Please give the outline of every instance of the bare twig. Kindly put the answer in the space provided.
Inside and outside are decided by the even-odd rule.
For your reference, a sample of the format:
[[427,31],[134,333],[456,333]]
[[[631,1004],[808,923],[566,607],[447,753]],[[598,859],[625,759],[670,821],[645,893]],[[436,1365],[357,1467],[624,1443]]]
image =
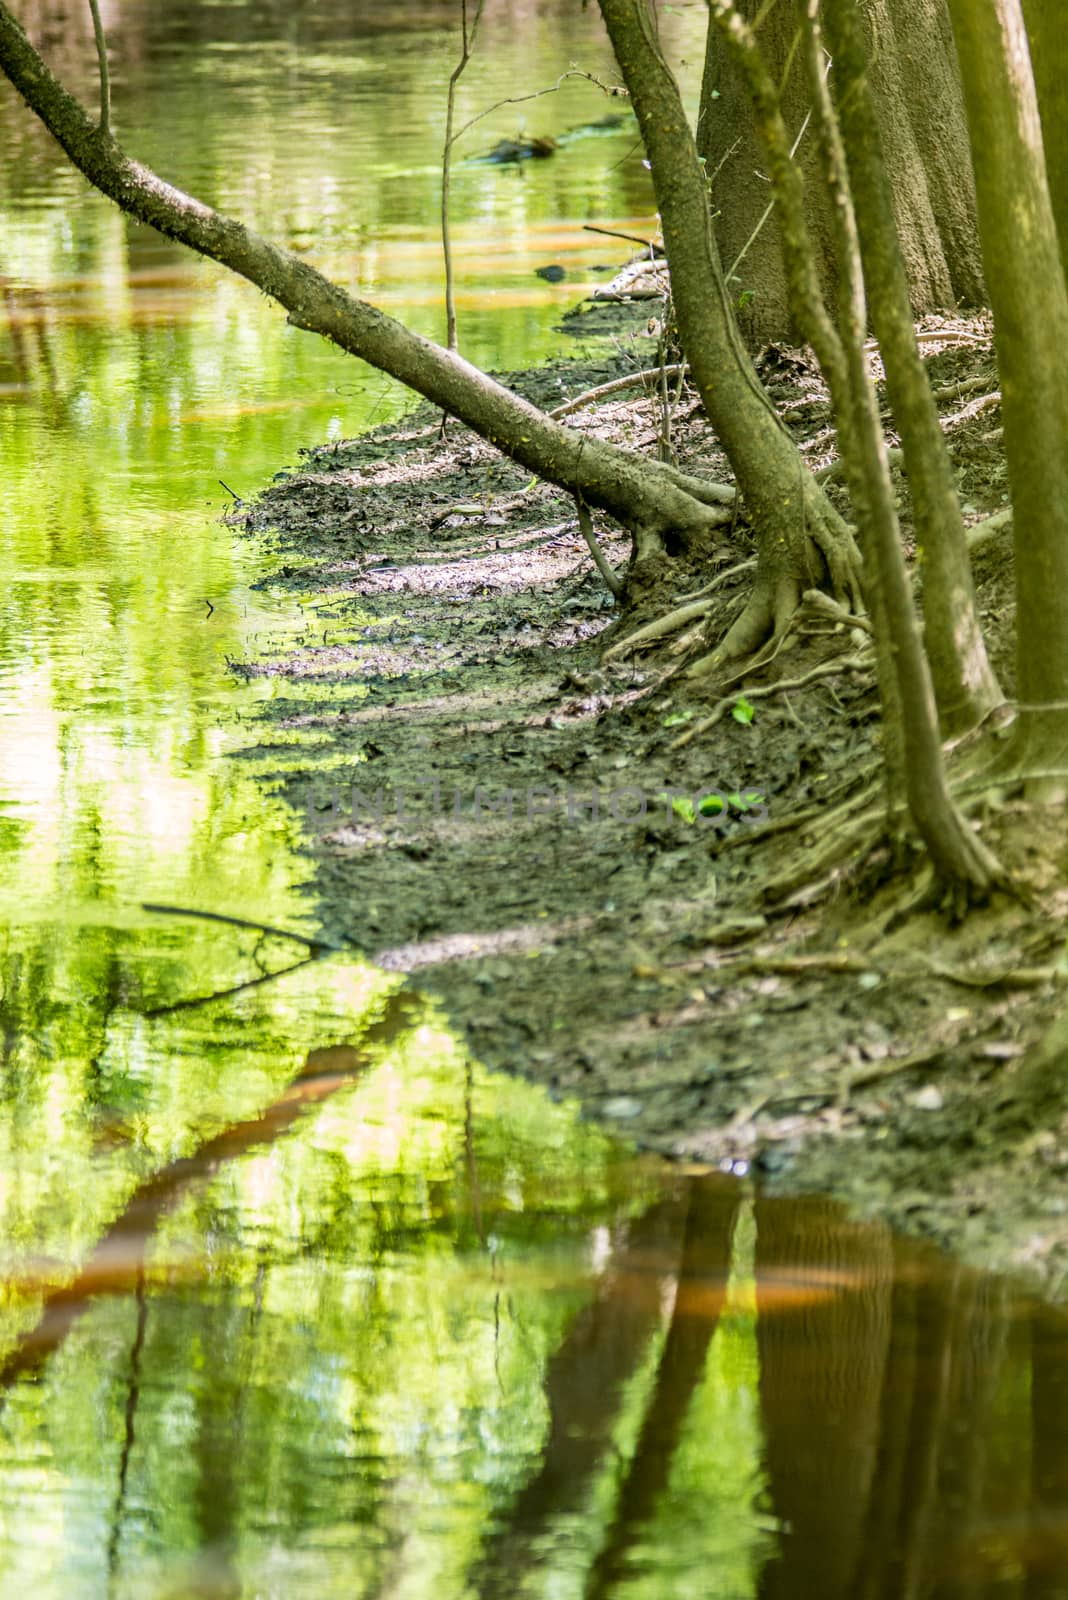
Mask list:
[[107,46],[106,37],[100,13],[98,0],[88,0],[92,17],[98,61],[100,90],[100,108],[99,127],[102,134],[110,138],[110,83],[107,59]]
[[523,103],[557,92],[565,80],[576,78],[582,79],[593,84],[610,97],[621,98],[628,98],[626,89],[619,85],[606,84],[592,74],[576,68],[572,68],[560,75],[554,84],[524,95],[503,98],[475,115],[456,132],[453,143],[455,143],[474,126],[504,106]]
[[679,597],[681,603],[702,599],[715,591],[731,579],[756,567],[757,562],[755,557],[745,560],[732,566],[720,573],[706,585],[697,591]]
[[157,903],[142,903],[141,909],[149,913],[211,921],[230,926],[249,930],[273,937],[289,939],[300,943],[309,949],[326,952],[339,950],[343,947],[333,942],[316,938],[293,930],[282,929],[252,920],[212,911]]
[[[774,198],[766,207],[752,232],[739,251],[726,274],[726,281],[730,283],[736,272],[762,231],[774,209],[775,203]],[[795,140],[790,150],[791,158],[795,155],[805,134],[812,114],[810,109],[806,114]],[[826,71],[830,70],[829,62]]]
[[461,56],[449,79],[447,96],[446,129],[442,161],[441,222],[445,277],[445,289],[447,324],[447,345],[452,352],[458,349],[457,321],[456,317],[450,219],[451,158],[455,138],[453,128],[457,84],[469,62],[482,13],[484,0],[477,0],[473,19],[469,26],[467,0],[460,0],[461,14]]
[[652,258],[655,247],[654,242],[643,237],[623,231],[606,228],[602,226],[590,224],[583,224],[584,230],[638,244],[649,250]]

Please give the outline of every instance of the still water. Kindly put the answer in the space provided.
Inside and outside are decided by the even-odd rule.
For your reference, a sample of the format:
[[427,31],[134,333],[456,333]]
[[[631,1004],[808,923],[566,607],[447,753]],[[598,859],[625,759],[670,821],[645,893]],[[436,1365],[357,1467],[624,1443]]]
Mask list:
[[[390,382],[289,328],[255,292],[128,223],[73,175],[9,92],[0,94],[0,1596],[581,1596],[844,1597],[1068,1595],[1068,1326],[1054,1313],[815,1203],[771,1202],[735,1180],[664,1173],[518,1083],[491,1078],[466,1056],[431,1009],[370,968],[289,937],[142,908],[150,901],[313,934],[296,822],[232,757],[262,692],[227,669],[314,626],[292,595],[270,588],[270,556],[220,525],[227,492],[249,495],[308,443],[355,434],[404,405]],[[455,60],[455,4],[106,0],[118,137],[171,180],[251,221],[424,332],[440,337],[443,319],[436,217],[444,84]],[[530,101],[574,65],[608,83],[616,74],[594,13],[571,0],[488,0],[475,60],[460,85],[459,122],[509,98],[464,138],[453,183],[462,350],[481,364],[515,368],[561,349],[560,314],[618,253],[582,223],[649,231],[654,204],[631,127],[577,137],[523,170],[466,163],[502,138],[573,131],[619,107],[579,78]],[[28,0],[15,8],[70,88],[96,94],[88,7]],[[677,4],[663,14],[666,43],[696,71],[705,6]],[[551,261],[568,269],[559,288],[533,275]]]

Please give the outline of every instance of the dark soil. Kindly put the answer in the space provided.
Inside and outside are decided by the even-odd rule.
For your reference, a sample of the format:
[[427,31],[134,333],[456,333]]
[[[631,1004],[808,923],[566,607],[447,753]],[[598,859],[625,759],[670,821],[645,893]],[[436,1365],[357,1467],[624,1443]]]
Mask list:
[[[487,1066],[529,1075],[626,1135],[680,1160],[757,1168],[774,1185],[827,1190],[991,1265],[1028,1269],[1055,1288],[1068,1266],[1068,1148],[1058,1055],[1031,1050],[1059,1014],[1065,940],[1064,839],[1060,821],[988,791],[974,816],[988,842],[1031,886],[1029,908],[1005,898],[953,930],[934,912],[908,912],[925,885],[923,856],[894,870],[878,844],[830,865],[816,857],[850,825],[842,802],[877,808],[879,725],[872,673],[842,665],[857,650],[848,630],[812,619],[766,667],[695,686],[669,638],[650,653],[603,655],[647,617],[619,616],[584,547],[571,501],[522,473],[460,427],[425,409],[366,437],[317,450],[232,519],[274,538],[285,564],[271,580],[299,588],[323,632],[294,653],[240,667],[282,679],[254,754],[305,820],[320,921],[327,933],[439,997],[453,1027]],[[980,326],[954,324],[925,346],[971,523],[1002,507],[1006,497],[994,363]],[[801,352],[769,351],[764,375],[814,466],[835,455],[825,391]],[[995,665],[1011,697],[1012,535],[1005,531],[976,553],[976,575]],[[513,386],[544,406],[650,360],[654,342],[640,337],[590,361],[513,376]],[[677,564],[679,598],[723,575],[706,628],[717,639],[745,599],[747,533],[739,526],[698,569]],[[577,414],[576,426],[652,451],[660,422],[655,397],[638,390]],[[684,389],[673,415],[673,441],[681,465],[727,482],[727,466],[693,398]],[[836,662],[842,671],[762,698],[753,693]],[[598,536],[615,566],[629,554],[622,534],[602,525]],[[719,708],[716,724],[678,750],[679,737]],[[714,790],[723,809],[706,818],[692,806]]]

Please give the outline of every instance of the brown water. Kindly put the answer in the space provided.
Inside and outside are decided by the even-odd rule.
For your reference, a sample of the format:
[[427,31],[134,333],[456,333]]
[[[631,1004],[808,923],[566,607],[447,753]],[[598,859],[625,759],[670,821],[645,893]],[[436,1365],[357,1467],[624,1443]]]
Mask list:
[[[0,98],[0,881],[0,1596],[711,1596],[715,1598],[1068,1595],[1068,1350],[1063,1317],[816,1203],[763,1200],[745,1179],[664,1173],[525,1086],[485,1075],[425,1005],[356,960],[254,930],[143,910],[149,900],[306,931],[312,926],[296,822],[237,759],[258,694],[226,665],[323,628],[322,618],[270,583],[271,557],[220,526],[226,490],[250,494],[308,443],[356,433],[404,404],[394,385],[290,328],[254,291],[126,222],[76,178],[8,92]],[[443,328],[437,215],[443,84],[455,59],[456,4],[102,2],[112,46],[117,133],[173,181],[249,219],[428,334]],[[653,200],[631,127],[563,142],[556,157],[519,170],[459,164],[454,185],[462,349],[482,364],[519,367],[564,347],[559,314],[622,253],[582,223],[653,230]],[[488,0],[478,54],[462,83],[460,118],[555,82],[573,63],[607,81],[616,75],[594,12],[567,0]],[[462,159],[518,132],[562,134],[614,110],[587,81],[567,80],[555,95],[499,108],[467,136]],[[88,8],[27,1],[17,9],[71,87],[95,94]],[[663,7],[665,42],[697,66],[704,6]],[[551,261],[569,271],[559,288],[533,275]]]

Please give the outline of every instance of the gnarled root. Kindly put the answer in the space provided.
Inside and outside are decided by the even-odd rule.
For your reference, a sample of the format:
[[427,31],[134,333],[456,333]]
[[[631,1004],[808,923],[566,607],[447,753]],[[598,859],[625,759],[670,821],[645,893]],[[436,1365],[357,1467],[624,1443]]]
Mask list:
[[[694,679],[710,676],[729,662],[750,654],[766,643],[777,646],[797,612],[804,592],[816,585],[816,574],[822,570],[824,586],[847,611],[858,613],[863,609],[860,554],[849,526],[828,506],[806,531],[796,558],[783,565],[781,539],[778,533],[763,540],[756,584],[743,610],[714,650],[691,665],[686,676]],[[774,564],[763,556],[765,550],[775,550],[776,558]]]

